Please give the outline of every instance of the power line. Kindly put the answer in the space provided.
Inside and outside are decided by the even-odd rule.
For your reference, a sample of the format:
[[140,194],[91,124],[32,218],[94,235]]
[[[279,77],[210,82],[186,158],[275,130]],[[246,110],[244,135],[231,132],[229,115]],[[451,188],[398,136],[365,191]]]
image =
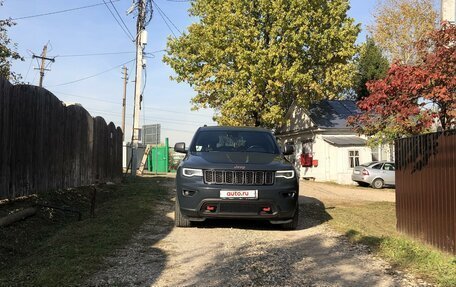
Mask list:
[[[156,111],[169,113],[182,115],[183,114],[190,116],[206,118],[210,117],[210,115],[205,115],[195,114],[191,112],[185,111],[169,110],[151,107],[145,106],[143,106],[143,109],[146,109]],[[121,103],[119,102],[111,101],[94,98],[85,96],[77,95],[59,91],[52,91],[52,93],[57,94],[65,95],[77,98],[81,98],[90,100],[97,101],[114,105],[118,105]]]
[[[96,4],[88,5],[79,7],[62,10],[49,12],[45,13],[38,14],[25,16],[14,18],[10,19],[13,21],[31,18],[46,16],[51,15],[68,12],[78,10],[83,9],[104,5],[104,3],[98,3]],[[121,1],[119,0],[112,0],[115,2]]]
[[134,54],[135,52],[133,51],[131,52],[113,52],[97,53],[79,54],[60,55],[55,56],[61,58],[68,57],[81,57],[96,56],[111,55],[128,54]]
[[132,38],[134,38],[131,32],[128,27],[125,23],[123,19],[119,13],[115,5],[114,5],[112,0],[109,0],[109,1],[111,5],[114,9],[116,13],[123,25],[129,33],[130,34]]
[[103,2],[108,10],[119,26],[130,40],[134,42],[135,40],[133,36],[126,26],[122,19],[121,20],[124,24],[124,26],[122,26],[122,25],[114,14],[109,7],[105,0],[103,0]]
[[53,92],[51,93],[64,95],[77,98],[81,98],[90,100],[97,101],[105,103],[108,103],[114,105],[119,105],[120,103],[118,102],[103,100],[96,98],[89,97],[72,94],[59,91],[51,91]]
[[26,82],[31,68],[33,62],[33,58],[32,56],[30,63],[25,77],[24,82]]
[[[133,51],[131,52],[109,52],[97,53],[77,54],[67,54],[54,56],[59,58],[76,57],[83,57],[98,56],[111,55],[128,54],[132,54],[137,53]],[[144,55],[151,55],[167,51],[163,49],[161,50],[159,50],[151,52],[144,53]],[[26,58],[32,58],[31,56],[29,57],[23,57]]]
[[[154,121],[166,123],[170,124],[183,125],[195,126],[196,125],[202,125],[205,123],[201,122],[197,122],[187,121],[184,122],[179,120],[175,120],[163,118],[151,117],[148,116],[143,119],[146,119],[150,121]],[[108,112],[101,110],[93,109],[89,109],[94,112],[108,115],[117,117],[121,117],[121,115],[115,112]],[[133,114],[129,113],[125,115],[128,116],[133,116],[131,115]]]
[[136,59],[132,59],[132,60],[126,62],[115,66],[111,68],[98,73],[90,76],[85,77],[72,81],[56,85],[47,86],[49,87],[53,87],[66,85],[71,84],[78,82],[95,77],[110,71],[120,67],[135,60]]
[[187,113],[189,115],[201,117],[204,117],[205,118],[209,116],[210,115],[205,116],[207,115],[190,114],[192,113],[178,111],[174,110],[175,111],[169,110],[168,110],[156,108],[148,107],[146,106],[143,108],[147,109],[159,111],[171,113],[181,114],[183,113]]
[[167,21],[169,21],[178,32],[182,35],[182,33],[168,16],[164,12],[158,5],[155,1],[152,0],[153,5],[154,4],[163,20],[170,30],[172,34],[173,34],[175,38],[177,38],[172,29],[169,25]]

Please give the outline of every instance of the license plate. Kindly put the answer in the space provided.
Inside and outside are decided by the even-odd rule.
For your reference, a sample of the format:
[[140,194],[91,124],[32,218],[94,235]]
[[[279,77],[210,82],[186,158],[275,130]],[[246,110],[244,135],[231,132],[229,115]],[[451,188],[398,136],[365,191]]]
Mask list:
[[220,193],[220,198],[227,199],[257,199],[258,197],[258,191],[256,190],[221,190]]
[[356,170],[352,173],[356,174],[360,174],[360,171]]

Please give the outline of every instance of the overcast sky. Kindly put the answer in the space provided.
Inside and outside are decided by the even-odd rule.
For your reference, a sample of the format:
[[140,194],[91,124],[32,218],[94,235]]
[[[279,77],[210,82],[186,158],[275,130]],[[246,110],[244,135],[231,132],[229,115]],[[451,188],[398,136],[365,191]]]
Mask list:
[[[21,74],[25,82],[38,85],[39,73],[34,69],[39,66],[36,59],[31,59],[33,54],[40,55],[44,45],[49,42],[48,57],[55,57],[55,62],[50,65],[44,79],[44,86],[64,102],[79,103],[89,111],[92,116],[103,116],[107,122],[113,121],[117,126],[121,126],[121,107],[123,88],[122,71],[121,66],[125,63],[129,70],[130,78],[127,88],[126,140],[131,137],[134,89],[133,85],[135,48],[134,44],[116,21],[102,0],[75,0],[71,1],[53,0],[4,0],[4,6],[0,8],[0,18],[19,18],[41,14],[47,15],[16,20],[17,25],[9,29],[9,37],[18,44],[18,52],[26,58],[24,62],[14,61],[13,70]],[[153,19],[147,27],[148,35],[148,43],[145,51],[149,54],[146,71],[147,75],[141,119],[141,125],[160,123],[162,127],[162,142],[168,136],[171,144],[181,141],[189,142],[195,130],[204,124],[213,125],[211,110],[191,111],[190,99],[196,94],[185,82],[178,84],[168,78],[174,72],[161,61],[168,36],[178,36],[193,20],[187,14],[190,3],[184,0],[156,0]],[[375,0],[352,0],[349,15],[362,24],[363,30],[357,41],[363,41],[366,35],[365,30],[366,25],[371,23]],[[131,33],[135,33],[135,14],[125,15],[133,0],[111,0]],[[53,14],[53,12],[77,8],[86,6],[91,7]],[[109,4],[112,13],[117,16],[116,10]]]

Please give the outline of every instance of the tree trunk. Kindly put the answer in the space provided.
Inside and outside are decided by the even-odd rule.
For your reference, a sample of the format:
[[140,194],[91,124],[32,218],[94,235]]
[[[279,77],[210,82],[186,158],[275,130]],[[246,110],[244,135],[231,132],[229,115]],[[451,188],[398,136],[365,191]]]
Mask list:
[[33,207],[30,207],[9,215],[0,219],[0,227],[7,226],[12,224],[16,222],[31,216],[35,214],[37,212],[37,208]]

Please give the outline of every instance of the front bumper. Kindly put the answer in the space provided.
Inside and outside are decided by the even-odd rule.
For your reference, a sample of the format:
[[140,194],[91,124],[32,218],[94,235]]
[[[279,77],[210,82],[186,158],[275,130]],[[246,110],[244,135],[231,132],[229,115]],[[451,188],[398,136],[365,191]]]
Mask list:
[[[182,215],[194,221],[200,221],[209,218],[229,218],[252,219],[263,219],[278,223],[286,222],[293,217],[297,206],[297,202],[299,194],[299,188],[296,180],[277,179],[273,185],[263,185],[259,186],[251,185],[247,186],[225,185],[214,185],[206,184],[194,178],[188,179],[184,178],[177,180],[176,188],[178,200]],[[224,199],[220,198],[220,189],[239,190],[258,190],[258,199]],[[185,193],[192,195],[184,195]]]

